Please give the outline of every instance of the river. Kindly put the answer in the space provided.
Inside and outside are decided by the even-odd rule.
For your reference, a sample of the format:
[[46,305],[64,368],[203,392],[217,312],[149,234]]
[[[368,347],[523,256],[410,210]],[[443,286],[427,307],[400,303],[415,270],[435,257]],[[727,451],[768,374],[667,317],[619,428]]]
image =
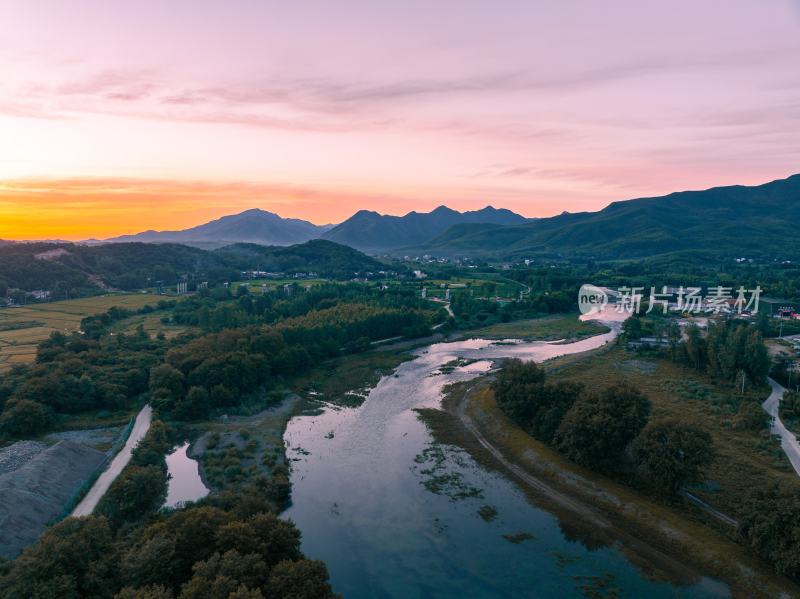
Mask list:
[[[490,369],[491,359],[514,356],[539,361],[600,347],[617,336],[621,322],[616,320],[610,333],[572,343],[514,342],[501,343],[480,339],[436,344],[417,350],[417,358],[401,365],[394,374],[383,378],[358,408],[323,407],[318,413],[297,416],[289,422],[285,435],[289,459],[293,459],[292,478],[292,505],[285,513],[303,532],[303,551],[311,558],[326,561],[335,591],[350,599],[385,597],[412,598],[511,597],[563,598],[587,596],[608,597],[729,597],[727,587],[709,578],[700,578],[690,586],[677,586],[665,581],[654,581],[632,564],[617,546],[587,546],[551,513],[536,506],[507,478],[476,463],[464,450],[436,443],[413,409],[423,407],[439,407],[444,384],[468,380]],[[439,368],[459,358],[472,362],[444,372]],[[618,595],[608,594],[611,588],[621,589]]]

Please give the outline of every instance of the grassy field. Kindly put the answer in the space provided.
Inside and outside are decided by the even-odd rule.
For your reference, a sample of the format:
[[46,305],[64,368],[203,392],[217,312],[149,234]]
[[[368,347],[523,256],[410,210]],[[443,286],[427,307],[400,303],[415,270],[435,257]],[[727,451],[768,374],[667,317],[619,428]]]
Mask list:
[[260,292],[262,285],[266,285],[270,287],[282,286],[288,284],[296,284],[301,287],[307,288],[316,285],[333,282],[323,278],[309,278],[305,279],[285,278],[279,279],[256,279],[244,282],[233,284],[234,289],[241,285],[247,286],[251,292],[256,293]]
[[0,373],[17,364],[31,363],[35,358],[36,346],[56,331],[71,332],[78,330],[81,320],[87,316],[104,312],[114,306],[136,309],[148,304],[155,305],[162,296],[146,294],[110,295],[0,309]]
[[166,310],[144,314],[136,315],[118,322],[110,327],[111,332],[131,334],[140,326],[152,337],[162,332],[168,340],[188,331],[193,330],[193,327],[181,325],[171,324],[161,322],[161,318],[170,312]]
[[710,378],[693,370],[662,359],[637,357],[621,348],[616,349],[568,364],[552,375],[552,380],[570,380],[582,382],[589,388],[602,388],[619,381],[627,381],[643,391],[652,403],[651,419],[672,418],[701,426],[711,434],[718,455],[707,477],[713,482],[708,488],[698,489],[696,494],[721,511],[735,516],[743,495],[753,488],[774,482],[779,484],[796,481],[797,477],[775,438],[766,431],[756,432],[739,429],[736,425],[736,410],[741,401],[761,402],[768,394],[767,389],[752,389],[744,400],[729,386],[714,383]]
[[469,331],[470,336],[495,339],[513,338],[535,340],[558,340],[562,339],[575,340],[608,332],[608,328],[597,323],[579,321],[575,315],[553,315],[540,318],[521,320],[504,323],[500,323]]

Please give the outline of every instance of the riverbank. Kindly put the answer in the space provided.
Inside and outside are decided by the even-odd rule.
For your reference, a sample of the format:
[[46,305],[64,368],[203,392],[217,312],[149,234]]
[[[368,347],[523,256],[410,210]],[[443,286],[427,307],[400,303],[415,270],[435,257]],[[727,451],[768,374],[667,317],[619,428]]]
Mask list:
[[580,320],[573,314],[562,314],[558,313],[540,317],[493,324],[489,326],[464,330],[464,335],[469,338],[496,339],[518,339],[526,341],[556,341],[571,342],[606,333],[611,329],[603,324],[590,320]]
[[425,410],[421,414],[438,440],[462,447],[483,465],[501,470],[521,487],[534,502],[557,514],[563,525],[586,544],[604,545],[618,543],[628,558],[655,579],[667,578],[677,584],[691,584],[703,573],[717,577],[729,584],[735,596],[754,597],[800,596],[800,586],[773,573],[769,567],[746,549],[699,521],[696,516],[656,502],[633,490],[573,464],[551,449],[535,440],[509,420],[498,407],[489,388],[490,376],[476,380],[458,384],[450,388],[442,404],[443,411]]

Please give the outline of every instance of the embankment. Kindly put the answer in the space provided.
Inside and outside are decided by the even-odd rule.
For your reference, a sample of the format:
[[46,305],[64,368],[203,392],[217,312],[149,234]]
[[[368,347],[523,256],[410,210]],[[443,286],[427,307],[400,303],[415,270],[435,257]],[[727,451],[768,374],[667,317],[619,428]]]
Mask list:
[[65,505],[106,458],[104,453],[70,441],[62,441],[41,452],[16,470],[0,475],[0,555],[13,559],[26,546],[34,542],[46,525],[61,514]]

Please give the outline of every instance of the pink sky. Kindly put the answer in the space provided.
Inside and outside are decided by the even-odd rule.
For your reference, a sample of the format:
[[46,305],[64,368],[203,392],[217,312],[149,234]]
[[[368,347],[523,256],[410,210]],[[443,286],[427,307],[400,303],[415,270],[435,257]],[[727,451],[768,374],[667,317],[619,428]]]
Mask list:
[[104,236],[150,228],[180,228],[253,206],[320,223],[342,220],[361,207],[397,214],[444,205],[470,210],[492,203],[533,217],[601,208],[611,201],[724,184],[754,184],[800,172],[800,0],[760,0],[492,2],[238,1],[3,1],[0,12],[0,238]]

